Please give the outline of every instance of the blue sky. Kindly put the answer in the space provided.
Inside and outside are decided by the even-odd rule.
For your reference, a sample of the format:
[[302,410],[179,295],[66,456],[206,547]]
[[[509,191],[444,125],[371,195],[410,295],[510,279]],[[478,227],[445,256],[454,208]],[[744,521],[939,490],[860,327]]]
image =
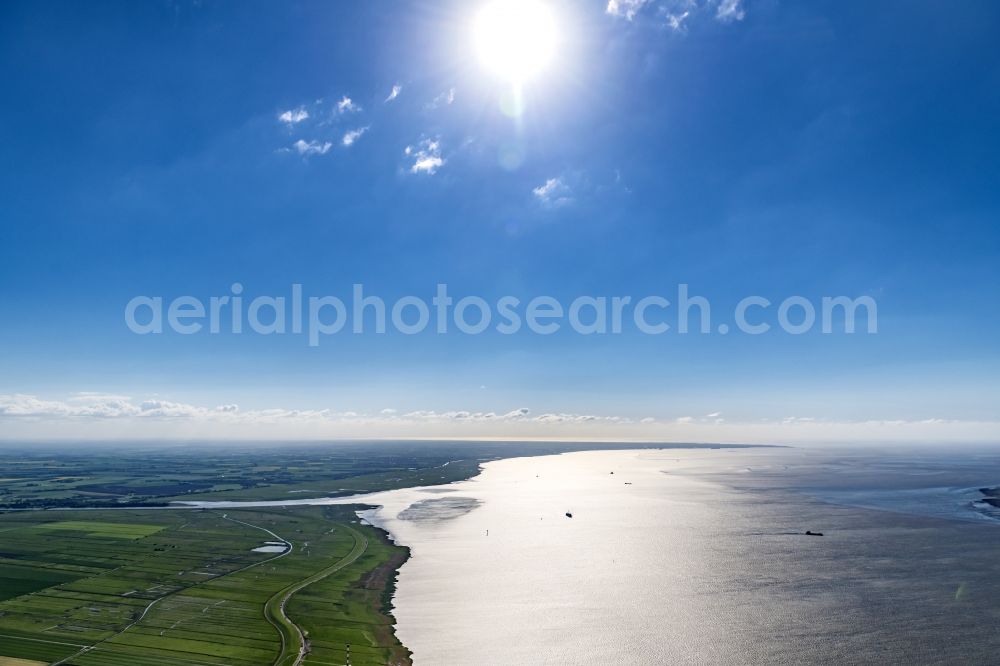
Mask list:
[[[254,3],[250,2],[4,3],[0,28],[2,170],[0,174],[0,431],[7,437],[573,437],[753,441],[997,439],[1000,396],[1000,197],[1000,134],[1000,6],[992,2],[791,2],[774,0],[549,2],[559,36],[555,60],[525,86],[520,115],[502,110],[510,85],[482,65],[470,34],[479,2]],[[672,299],[680,282],[707,299],[722,320],[742,297],[872,296],[878,301],[878,335],[662,335],[464,335],[339,334],[310,349],[301,336],[132,334],[122,312],[133,296],[225,295],[236,281],[249,295],[286,295],[294,282],[310,294],[349,297],[354,282],[390,301],[410,293],[429,299],[440,282],[456,297],[664,295]]]

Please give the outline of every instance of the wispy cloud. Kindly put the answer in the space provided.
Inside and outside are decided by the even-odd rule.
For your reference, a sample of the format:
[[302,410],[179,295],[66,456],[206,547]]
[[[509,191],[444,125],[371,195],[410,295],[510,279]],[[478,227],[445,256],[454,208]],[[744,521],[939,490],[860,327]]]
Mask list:
[[505,413],[489,412],[478,412],[459,410],[442,412],[423,410],[414,411],[403,414],[400,419],[410,421],[430,421],[434,422],[455,421],[475,422],[498,421],[511,421],[527,419],[530,417],[530,410],[526,408],[520,408]]
[[509,422],[545,424],[596,423],[632,423],[630,419],[618,416],[613,416],[552,412],[545,412],[535,415],[527,408],[520,408],[506,412],[456,411],[448,411],[442,412],[421,410],[404,414],[399,418],[404,421],[425,422],[463,422],[470,423]]
[[632,21],[635,17],[650,0],[609,0],[606,7],[606,13],[613,16],[625,18],[627,20]]
[[320,142],[315,140],[305,141],[301,139],[293,143],[293,148],[301,155],[305,156],[314,155],[322,155],[327,153],[331,149],[333,144],[330,142]]
[[441,93],[432,100],[427,106],[428,109],[434,109],[443,106],[451,105],[455,101],[456,89],[453,87],[448,90]]
[[743,20],[746,12],[742,0],[609,0],[606,6],[606,14],[632,22],[642,14],[648,14],[664,21],[668,27],[677,32],[685,32],[688,19],[693,18],[697,13],[714,10],[714,15],[717,20],[726,23]]
[[288,125],[292,125],[297,124],[309,118],[310,116],[309,112],[303,107],[297,107],[299,108],[287,110],[279,114],[278,120]]
[[675,419],[675,423],[682,424],[714,424],[719,425],[725,422],[721,412],[718,411],[709,413],[702,417],[683,416]]
[[687,20],[690,15],[690,10],[677,13],[666,13],[665,15],[668,26],[675,31],[682,32],[686,31],[685,21]]
[[384,102],[390,102],[396,99],[400,94],[402,90],[402,86],[399,84],[394,84],[389,94],[385,99]]
[[717,19],[723,22],[741,21],[745,16],[745,11],[743,7],[742,0],[720,0],[716,14]]
[[441,155],[441,149],[440,140],[436,139],[424,139],[418,144],[405,147],[404,154],[408,157],[413,158],[414,162],[409,169],[411,173],[433,175],[444,165],[446,161]]
[[346,132],[342,138],[342,146],[348,147],[352,146],[355,142],[365,134],[369,128],[369,126],[365,126]]
[[574,202],[571,189],[560,177],[548,178],[543,184],[533,189],[532,192],[535,197],[543,206],[553,208],[566,206]]
[[361,107],[357,104],[349,97],[345,95],[336,105],[338,112],[342,114],[351,113],[361,111]]

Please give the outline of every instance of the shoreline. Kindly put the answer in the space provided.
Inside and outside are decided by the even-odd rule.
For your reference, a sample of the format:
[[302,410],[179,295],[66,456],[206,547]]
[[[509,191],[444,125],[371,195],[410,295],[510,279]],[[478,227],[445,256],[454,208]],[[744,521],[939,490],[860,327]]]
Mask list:
[[412,666],[412,652],[400,639],[397,632],[397,621],[394,614],[395,606],[395,594],[400,568],[412,558],[411,549],[407,546],[398,544],[388,531],[375,525],[365,522],[363,526],[371,528],[382,542],[393,549],[395,553],[390,559],[380,564],[363,576],[361,582],[365,588],[380,590],[379,603],[373,603],[373,610],[388,620],[389,622],[376,631],[376,638],[391,644],[389,648],[393,666]]

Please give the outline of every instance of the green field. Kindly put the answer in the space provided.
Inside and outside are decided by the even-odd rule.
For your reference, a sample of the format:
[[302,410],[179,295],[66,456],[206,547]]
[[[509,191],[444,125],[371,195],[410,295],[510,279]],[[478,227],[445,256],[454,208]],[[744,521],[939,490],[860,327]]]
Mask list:
[[80,533],[92,537],[98,537],[135,540],[149,536],[165,528],[161,525],[88,521],[78,521],[67,520],[37,525],[35,529],[45,532],[49,532],[53,538],[58,538],[63,530]]
[[0,600],[11,598],[78,579],[82,576],[77,573],[44,566],[34,566],[6,562],[0,565]]
[[[0,515],[0,599],[0,664],[12,659],[82,666],[233,666],[343,663],[350,644],[351,664],[406,664],[409,654],[396,642],[386,604],[396,567],[406,558],[406,550],[390,544],[379,530],[359,524],[350,507],[303,507],[294,509],[218,511],[190,510],[125,510],[88,512],[85,522],[69,512],[19,512]],[[293,545],[283,553],[257,553],[253,548],[280,539]]]

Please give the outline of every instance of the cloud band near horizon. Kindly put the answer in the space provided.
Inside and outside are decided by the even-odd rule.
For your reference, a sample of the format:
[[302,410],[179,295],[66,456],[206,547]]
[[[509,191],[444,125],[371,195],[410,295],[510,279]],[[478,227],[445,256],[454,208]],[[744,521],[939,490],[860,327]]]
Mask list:
[[0,395],[0,423],[5,424],[0,440],[35,440],[68,438],[86,440],[127,438],[158,439],[173,437],[216,439],[466,438],[471,439],[542,439],[784,444],[889,442],[912,443],[966,443],[996,441],[1000,435],[1000,422],[951,420],[947,419],[840,421],[810,417],[789,417],[751,421],[727,421],[718,411],[699,416],[633,416],[535,411],[525,407],[496,411],[446,410],[414,410],[403,412],[388,407],[373,413],[328,408],[312,409],[276,407],[244,409],[230,402],[208,407],[154,397],[139,400],[123,395],[81,392],[64,399],[49,399],[27,394]]

